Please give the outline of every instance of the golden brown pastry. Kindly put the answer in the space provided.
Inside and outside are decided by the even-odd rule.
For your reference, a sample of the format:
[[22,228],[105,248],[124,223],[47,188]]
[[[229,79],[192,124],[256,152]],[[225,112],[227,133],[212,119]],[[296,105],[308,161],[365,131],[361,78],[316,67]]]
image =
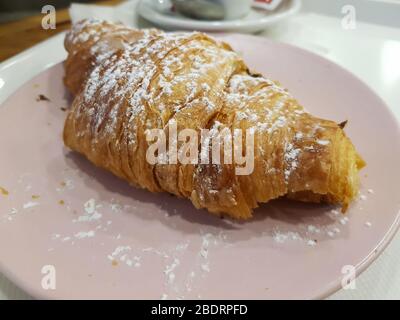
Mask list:
[[[156,30],[136,30],[117,24],[94,20],[85,20],[74,25],[64,41],[68,56],[65,66],[65,84],[75,97],[65,123],[64,142],[70,148],[85,155],[90,161],[137,186],[156,192],[166,191],[177,196],[190,199],[197,208],[205,208],[210,212],[242,219],[251,218],[253,209],[261,203],[284,196],[295,200],[341,204],[344,211],[358,192],[359,184],[358,172],[365,165],[341,126],[332,121],[317,118],[306,112],[290,94],[278,84],[259,75],[251,73],[244,62],[227,44],[219,42],[202,33],[166,33]],[[179,131],[188,128],[200,133],[201,129],[226,130],[232,133],[237,129],[250,132],[254,135],[254,166],[251,174],[239,175],[237,163],[217,164],[150,163],[145,155],[152,143],[145,138],[150,129],[158,128],[165,132],[169,146],[173,144],[168,135],[173,124]],[[220,158],[225,159],[226,150],[221,145]]]

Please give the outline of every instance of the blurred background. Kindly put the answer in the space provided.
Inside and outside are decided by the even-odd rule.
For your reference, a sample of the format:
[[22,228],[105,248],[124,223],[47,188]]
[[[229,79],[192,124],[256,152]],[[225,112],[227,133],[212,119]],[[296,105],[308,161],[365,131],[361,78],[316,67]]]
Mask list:
[[13,21],[32,15],[38,14],[41,10],[42,7],[49,4],[53,5],[56,9],[67,8],[71,2],[80,3],[92,3],[100,1],[88,0],[73,0],[75,1],[67,0],[58,0],[54,1],[48,0],[0,0],[0,23],[8,22]]
[[[0,23],[14,21],[31,15],[38,14],[44,5],[53,5],[57,9],[67,8],[72,2],[77,3],[91,3],[95,4],[110,3],[110,4],[115,3],[121,2],[124,0],[107,0],[38,0],[0,0]],[[312,2],[313,7],[330,7],[334,3],[341,2],[350,4],[355,1],[329,0],[312,0],[307,2]],[[363,1],[368,1],[392,3],[400,3],[400,0],[360,0]],[[398,18],[400,21],[400,16]]]
[[[123,0],[54,0],[0,0],[0,62],[1,62],[28,48],[61,32],[70,28],[71,23],[68,9],[71,3],[94,4],[99,5],[112,6],[120,4]],[[50,29],[44,30],[41,25],[43,16],[42,9],[46,5],[54,5],[57,14],[56,23],[56,29]]]

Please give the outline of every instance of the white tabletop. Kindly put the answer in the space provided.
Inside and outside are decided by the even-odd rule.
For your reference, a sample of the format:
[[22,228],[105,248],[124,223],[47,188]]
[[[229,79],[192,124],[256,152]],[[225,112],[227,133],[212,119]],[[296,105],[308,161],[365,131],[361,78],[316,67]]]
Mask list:
[[[342,27],[341,0],[327,8],[318,7],[315,0],[306,0],[304,11],[264,31],[260,36],[265,36],[276,40],[293,44],[314,52],[331,60],[351,71],[364,81],[379,95],[385,100],[400,122],[400,23],[396,26],[396,20],[378,21],[376,15],[370,14],[371,10],[376,10],[377,1],[373,1],[370,11],[363,4],[371,0],[362,0],[346,1],[346,3],[354,2],[356,10],[360,11],[365,20],[374,22],[356,21],[356,29],[346,29]],[[398,233],[388,247],[376,261],[362,274],[357,278],[355,290],[341,290],[330,297],[330,299],[400,299],[400,233]],[[22,83],[48,67],[63,60],[66,56],[62,46],[63,35],[58,35],[52,39],[21,55],[0,65],[0,103]],[[25,299],[30,297],[19,289],[3,276],[0,275],[0,299]],[[380,14],[385,19],[385,11],[394,9],[386,4],[379,8]],[[30,60],[29,66],[22,63],[26,58]],[[310,8],[314,8],[313,12],[309,12]]]

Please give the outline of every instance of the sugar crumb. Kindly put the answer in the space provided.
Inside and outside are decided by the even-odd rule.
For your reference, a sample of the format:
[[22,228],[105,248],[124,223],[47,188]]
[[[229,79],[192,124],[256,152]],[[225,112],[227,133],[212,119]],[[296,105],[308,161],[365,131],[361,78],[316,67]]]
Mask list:
[[307,241],[307,245],[310,246],[316,246],[317,242],[318,241],[314,240],[311,239]]
[[23,209],[26,209],[34,207],[39,205],[39,203],[37,202],[27,202],[29,203],[25,203],[23,206]]

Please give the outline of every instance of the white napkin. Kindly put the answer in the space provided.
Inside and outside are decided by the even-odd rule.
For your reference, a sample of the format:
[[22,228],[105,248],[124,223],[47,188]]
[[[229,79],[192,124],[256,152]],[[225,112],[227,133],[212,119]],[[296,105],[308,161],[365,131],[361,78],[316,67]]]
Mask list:
[[90,18],[94,18],[116,22],[120,22],[128,26],[137,27],[137,19],[136,7],[139,1],[137,0],[131,0],[116,6],[110,6],[90,5],[86,4],[72,3],[69,9],[69,13],[71,18],[72,24],[80,20]]

